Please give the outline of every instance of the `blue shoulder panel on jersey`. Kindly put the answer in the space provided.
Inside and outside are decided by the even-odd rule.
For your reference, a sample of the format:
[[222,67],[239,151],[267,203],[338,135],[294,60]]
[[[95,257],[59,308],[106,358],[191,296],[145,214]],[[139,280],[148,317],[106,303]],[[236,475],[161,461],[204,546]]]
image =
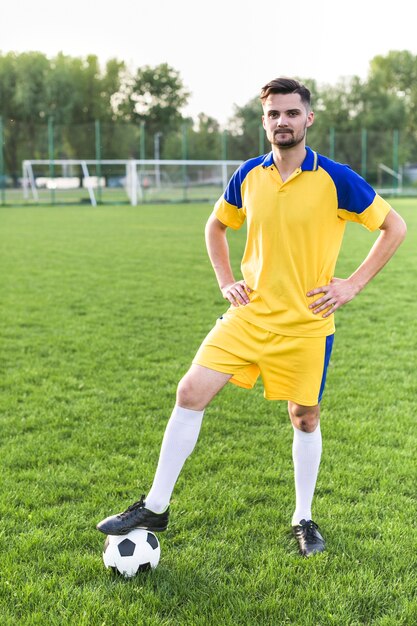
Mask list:
[[375,190],[358,174],[346,165],[338,163],[318,154],[318,166],[324,169],[332,179],[336,187],[338,199],[338,208],[359,214],[371,205],[376,195]]
[[266,155],[262,155],[248,160],[241,165],[232,176],[224,193],[225,200],[230,204],[238,208],[242,208],[242,202],[241,187],[246,177],[251,170],[260,165],[262,165]]

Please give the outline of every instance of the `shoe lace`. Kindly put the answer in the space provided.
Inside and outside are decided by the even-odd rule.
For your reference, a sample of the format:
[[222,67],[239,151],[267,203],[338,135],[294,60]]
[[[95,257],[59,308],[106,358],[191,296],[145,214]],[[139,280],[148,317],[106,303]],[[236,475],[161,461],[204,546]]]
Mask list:
[[139,501],[135,502],[126,509],[123,513],[119,514],[118,518],[121,518],[127,515],[131,512],[134,511],[139,508],[144,507],[145,503],[145,494],[142,494],[142,495]]
[[310,520],[303,524],[303,527],[306,539],[310,540],[314,540],[316,537],[316,530],[318,530],[318,526],[314,521]]

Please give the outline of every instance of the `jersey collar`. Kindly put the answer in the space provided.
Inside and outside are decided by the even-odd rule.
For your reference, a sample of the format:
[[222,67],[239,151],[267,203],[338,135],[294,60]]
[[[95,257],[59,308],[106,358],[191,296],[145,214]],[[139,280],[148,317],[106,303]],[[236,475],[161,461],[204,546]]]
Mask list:
[[[312,150],[306,145],[306,156],[301,166],[301,171],[316,171],[318,168],[318,162],[317,153]],[[262,162],[262,167],[266,168],[274,165],[273,156],[272,150],[270,153],[266,154]]]
[[310,147],[306,146],[306,156],[301,166],[301,170],[304,171],[316,171],[318,168],[318,160],[317,153],[309,148]]

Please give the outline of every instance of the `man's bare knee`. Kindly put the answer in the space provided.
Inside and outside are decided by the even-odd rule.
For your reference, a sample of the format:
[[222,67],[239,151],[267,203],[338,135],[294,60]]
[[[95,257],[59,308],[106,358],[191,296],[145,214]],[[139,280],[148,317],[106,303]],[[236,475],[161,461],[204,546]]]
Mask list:
[[320,409],[319,405],[311,406],[305,406],[297,404],[293,402],[289,402],[288,405],[289,416],[294,427],[304,432],[310,433],[315,431],[319,423],[320,415]]
[[178,385],[177,392],[177,404],[182,407],[194,410],[203,410],[228,381],[231,375],[224,374],[198,365],[193,365],[181,380]]
[[177,404],[184,408],[188,408],[196,410],[202,410],[206,407],[201,405],[201,399],[191,377],[186,374],[181,380],[178,385],[177,390]]

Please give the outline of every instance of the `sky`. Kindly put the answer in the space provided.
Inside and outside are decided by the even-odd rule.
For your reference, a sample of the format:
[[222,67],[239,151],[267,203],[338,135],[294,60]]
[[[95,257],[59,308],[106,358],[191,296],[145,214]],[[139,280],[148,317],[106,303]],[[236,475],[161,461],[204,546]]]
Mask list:
[[223,125],[234,114],[235,106],[242,106],[258,95],[262,85],[278,75],[314,79],[320,84],[336,84],[341,78],[356,75],[366,79],[370,60],[377,55],[385,55],[391,50],[408,50],[417,56],[417,42],[413,5],[409,0],[397,0],[392,3],[384,3],[379,0],[350,0],[346,3],[335,0],[304,0],[261,2],[242,0],[119,0],[107,1],[71,0],[67,3],[56,0],[13,0],[2,5],[1,18],[0,53],[39,51],[51,58],[60,52],[71,56],[84,57],[91,53],[97,55],[103,65],[110,58],[124,60],[130,68],[167,63],[178,71],[185,86],[191,93],[189,103],[182,113],[196,118],[201,111],[215,118]]

